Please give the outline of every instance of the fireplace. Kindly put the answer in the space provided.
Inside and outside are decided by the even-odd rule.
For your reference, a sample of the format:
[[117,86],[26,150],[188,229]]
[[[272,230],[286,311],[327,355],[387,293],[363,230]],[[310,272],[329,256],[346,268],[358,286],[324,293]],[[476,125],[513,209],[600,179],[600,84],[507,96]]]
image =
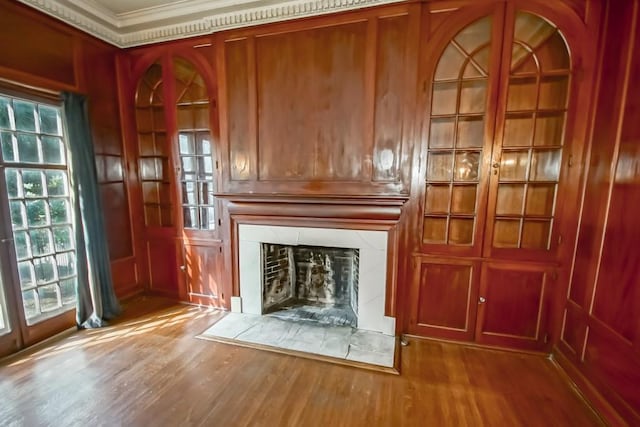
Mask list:
[[[232,311],[258,315],[289,316],[292,307],[298,307],[298,313],[291,316],[320,318],[322,322],[349,325],[355,328],[395,336],[395,318],[385,316],[388,232],[376,230],[278,226],[250,224],[238,224],[238,268],[240,297],[232,297]],[[342,281],[344,276],[350,276],[351,285],[344,287],[330,282]],[[340,270],[338,275],[329,270]]]
[[359,266],[359,249],[351,248],[336,248],[316,246],[299,246],[265,243],[261,243],[263,295],[262,299],[263,313],[284,320],[316,322],[320,324],[357,327],[357,309]]

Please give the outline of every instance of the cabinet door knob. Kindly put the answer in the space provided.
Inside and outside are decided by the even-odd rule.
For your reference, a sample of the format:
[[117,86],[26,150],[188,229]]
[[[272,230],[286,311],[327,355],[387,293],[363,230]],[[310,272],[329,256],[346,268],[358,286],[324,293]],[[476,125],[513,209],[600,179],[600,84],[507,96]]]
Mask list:
[[479,300],[480,305],[481,303],[485,303],[486,302],[486,298],[485,298],[481,296],[480,295]]

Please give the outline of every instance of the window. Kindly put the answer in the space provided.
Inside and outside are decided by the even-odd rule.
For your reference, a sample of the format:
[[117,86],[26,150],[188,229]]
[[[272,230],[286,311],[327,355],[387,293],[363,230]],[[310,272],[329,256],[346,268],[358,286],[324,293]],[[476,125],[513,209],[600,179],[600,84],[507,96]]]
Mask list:
[[19,287],[25,318],[30,325],[75,307],[77,275],[73,212],[61,109],[55,106],[0,95],[0,140],[1,146],[0,167],[4,170],[5,192],[0,195],[8,206],[17,265],[12,266],[18,271]]

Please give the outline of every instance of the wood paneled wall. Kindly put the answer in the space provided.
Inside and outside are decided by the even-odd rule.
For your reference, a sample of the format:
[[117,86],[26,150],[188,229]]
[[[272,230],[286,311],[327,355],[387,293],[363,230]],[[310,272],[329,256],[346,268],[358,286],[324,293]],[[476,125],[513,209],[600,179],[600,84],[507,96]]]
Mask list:
[[2,1],[0,6],[0,78],[19,85],[24,85],[49,91],[72,91],[85,94],[88,98],[100,189],[106,224],[105,236],[108,241],[114,282],[117,294],[122,297],[139,291],[143,288],[138,279],[136,261],[133,250],[126,169],[124,160],[115,68],[115,55],[118,49],[97,40],[13,1]]
[[223,145],[223,193],[275,193],[325,195],[408,195],[412,142],[408,117],[415,87],[415,57],[419,14],[414,6],[403,5],[299,22],[273,25],[221,34],[217,41],[221,111],[221,137]]
[[[602,53],[599,94],[588,163],[575,263],[567,302],[559,351],[560,360],[565,367],[599,405],[601,410],[615,422],[617,416],[610,409],[609,404],[631,425],[640,424],[640,319],[640,227],[638,220],[640,213],[640,101],[636,95],[640,80],[640,57],[636,54],[640,43],[640,3],[635,1],[609,2]],[[598,389],[600,396],[592,392],[585,379]]]

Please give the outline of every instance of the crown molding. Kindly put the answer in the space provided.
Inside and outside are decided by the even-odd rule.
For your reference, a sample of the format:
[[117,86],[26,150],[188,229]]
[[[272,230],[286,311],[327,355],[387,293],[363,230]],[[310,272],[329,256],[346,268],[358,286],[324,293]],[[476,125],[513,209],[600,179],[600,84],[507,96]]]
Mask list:
[[[400,2],[405,0],[284,0],[273,2],[245,0],[222,0],[218,1],[204,0],[192,0],[116,14],[92,0],[17,0],[23,3],[120,48],[124,48],[208,34],[224,30],[314,16],[380,5]],[[262,6],[254,6],[261,3],[269,3]]]

